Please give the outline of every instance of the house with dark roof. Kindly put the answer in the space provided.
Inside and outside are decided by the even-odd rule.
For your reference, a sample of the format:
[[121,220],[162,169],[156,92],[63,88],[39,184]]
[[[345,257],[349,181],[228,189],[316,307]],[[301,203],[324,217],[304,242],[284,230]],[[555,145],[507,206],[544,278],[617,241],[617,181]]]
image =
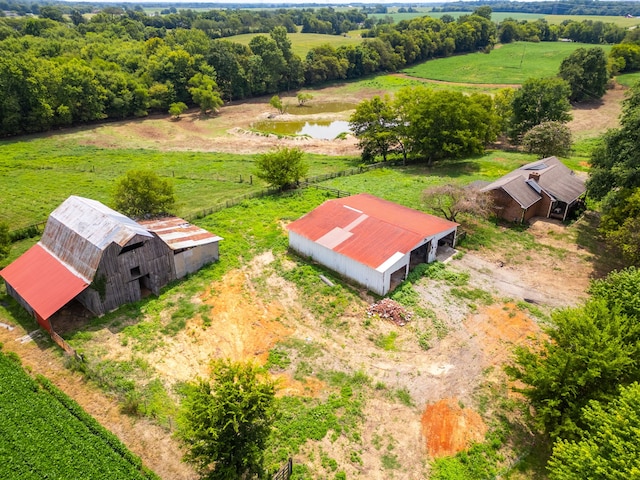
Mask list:
[[[202,229],[191,226],[181,219],[163,219],[167,223],[173,223],[178,230],[177,234],[159,232],[150,226],[145,226],[93,200],[72,195],[50,214],[43,234],[39,242],[0,272],[0,276],[5,280],[7,292],[35,317],[43,328],[52,331],[51,317],[74,298],[95,315],[101,315],[123,304],[139,300],[147,293],[157,294],[164,285],[217,258],[217,242],[221,239]],[[207,246],[206,251],[194,253],[198,249]]]
[[387,201],[368,194],[361,194],[327,201],[312,211],[288,225],[289,247],[300,255],[310,258],[380,295],[384,295],[404,280],[412,268],[421,263],[428,263],[435,260],[438,246],[446,244],[454,247],[458,224],[453,222]]
[[549,157],[525,165],[509,173],[495,181],[481,188],[480,191],[490,192],[493,196],[497,216],[512,222],[524,222],[536,216],[565,220],[570,211],[576,206],[586,190],[585,181],[579,177],[556,157]]

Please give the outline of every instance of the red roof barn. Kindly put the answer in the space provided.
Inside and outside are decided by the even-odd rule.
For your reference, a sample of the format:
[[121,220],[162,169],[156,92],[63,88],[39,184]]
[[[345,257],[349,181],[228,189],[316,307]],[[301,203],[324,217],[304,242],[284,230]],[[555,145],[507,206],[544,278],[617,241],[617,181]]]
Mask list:
[[94,200],[71,195],[50,215],[40,241],[20,257],[0,272],[0,276],[5,280],[7,291],[48,330],[52,331],[51,317],[74,298],[96,315],[101,315],[125,303],[137,301],[148,291],[157,294],[164,285],[218,259],[218,242],[221,238],[175,217],[140,224]]
[[303,256],[307,256],[378,294],[384,295],[400,283],[412,268],[421,263],[428,263],[435,260],[438,244],[455,244],[457,224],[443,219],[366,194],[360,194],[344,198],[327,201],[309,213],[289,225],[289,247]]

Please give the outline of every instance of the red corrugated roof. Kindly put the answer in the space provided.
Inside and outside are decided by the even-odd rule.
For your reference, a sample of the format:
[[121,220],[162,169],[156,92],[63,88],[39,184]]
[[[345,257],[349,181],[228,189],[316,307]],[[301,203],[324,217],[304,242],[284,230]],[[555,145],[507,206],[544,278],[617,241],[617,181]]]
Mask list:
[[88,286],[87,282],[73,273],[58,259],[43,248],[40,244],[36,244],[16,260],[0,272],[0,276],[6,280],[42,319],[46,320],[81,292]]
[[339,199],[329,200],[288,226],[289,230],[376,269],[397,252],[406,253],[410,251],[427,238],[457,227],[456,223],[381,199],[368,194],[361,194]]

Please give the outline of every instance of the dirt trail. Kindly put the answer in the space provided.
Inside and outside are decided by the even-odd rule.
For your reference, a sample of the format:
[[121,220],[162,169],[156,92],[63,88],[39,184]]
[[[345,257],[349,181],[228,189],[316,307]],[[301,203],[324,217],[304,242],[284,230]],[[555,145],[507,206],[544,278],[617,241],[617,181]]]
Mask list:
[[165,430],[143,419],[134,419],[121,413],[117,401],[107,396],[98,388],[86,383],[78,373],[73,373],[63,365],[64,360],[58,351],[51,348],[42,349],[33,341],[22,343],[16,340],[26,334],[19,326],[11,331],[0,327],[0,341],[5,352],[15,352],[21,359],[23,366],[35,374],[43,375],[74,400],[103,426],[114,434],[135,454],[142,458],[145,465],[165,480],[194,480],[199,477],[189,466],[181,462],[182,452],[177,442],[170,437]]

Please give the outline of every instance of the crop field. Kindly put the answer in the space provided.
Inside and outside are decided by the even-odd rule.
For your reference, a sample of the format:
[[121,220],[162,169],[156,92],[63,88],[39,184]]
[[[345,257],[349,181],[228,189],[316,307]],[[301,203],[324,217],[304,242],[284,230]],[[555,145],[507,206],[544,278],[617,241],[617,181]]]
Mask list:
[[[189,216],[226,200],[266,188],[266,184],[254,176],[254,156],[215,153],[159,151],[155,150],[106,149],[77,145],[52,137],[0,142],[0,221],[7,222],[12,230],[45,220],[51,211],[71,194],[90,197],[110,205],[115,180],[129,170],[140,169],[151,169],[163,177],[170,179],[174,186],[176,195],[176,215]],[[355,159],[340,157],[328,159],[318,155],[307,155],[310,176],[342,170],[355,165]]]
[[0,352],[0,409],[3,413],[0,417],[0,478],[7,479],[77,478],[90,479],[142,479],[157,478],[153,473],[143,471],[141,460],[132,455],[116,437],[102,427],[73,401],[44,379],[34,380],[26,374],[15,358]]
[[[403,70],[404,73],[417,77],[451,82],[489,84],[520,84],[530,78],[540,78],[556,76],[562,60],[577,48],[592,48],[593,45],[565,42],[542,42],[538,43],[524,42],[514,42],[492,50],[489,54],[479,53],[457,56],[433,60]],[[610,46],[599,46],[608,53]]]
[[[327,35],[323,34],[307,33],[290,33],[286,35],[291,41],[293,51],[303,59],[306,57],[308,51],[313,48],[321,45],[328,44],[336,48],[342,45],[356,45],[362,42],[362,39],[358,36]],[[252,38],[259,34],[243,34],[230,37],[223,39],[246,45],[248,45]]]

